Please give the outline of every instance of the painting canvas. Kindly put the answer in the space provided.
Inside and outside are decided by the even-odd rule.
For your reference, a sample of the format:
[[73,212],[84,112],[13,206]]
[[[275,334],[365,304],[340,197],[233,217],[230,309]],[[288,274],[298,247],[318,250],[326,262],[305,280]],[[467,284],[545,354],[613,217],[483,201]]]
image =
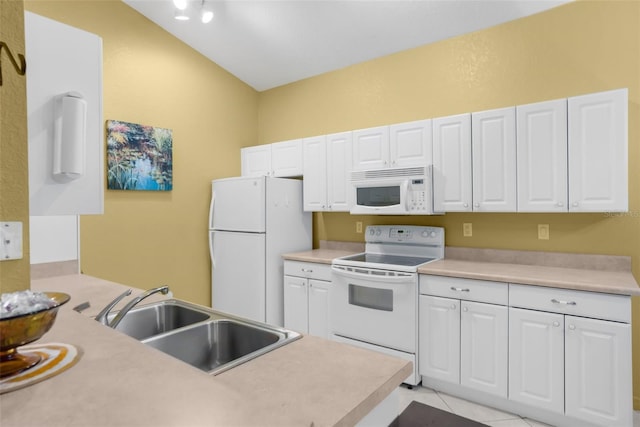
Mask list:
[[114,120],[107,120],[107,188],[115,190],[134,190],[171,191],[173,186],[172,175],[172,130]]

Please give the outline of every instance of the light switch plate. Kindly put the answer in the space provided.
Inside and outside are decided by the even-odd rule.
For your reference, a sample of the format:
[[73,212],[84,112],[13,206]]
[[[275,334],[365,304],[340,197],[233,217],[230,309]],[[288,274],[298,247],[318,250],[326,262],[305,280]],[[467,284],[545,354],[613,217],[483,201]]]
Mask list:
[[23,247],[22,240],[22,222],[0,222],[0,261],[4,261],[22,259],[23,255],[22,248]]

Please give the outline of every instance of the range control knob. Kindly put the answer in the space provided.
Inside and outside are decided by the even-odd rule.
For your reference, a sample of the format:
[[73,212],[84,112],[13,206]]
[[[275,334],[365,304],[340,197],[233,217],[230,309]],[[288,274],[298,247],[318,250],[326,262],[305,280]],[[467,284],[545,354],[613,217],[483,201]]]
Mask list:
[[379,236],[380,236],[382,232],[380,231],[382,230],[378,229],[376,231],[376,235]]
[[433,231],[430,233],[430,237],[436,237],[436,233],[437,232]]
[[372,228],[369,229],[369,233],[372,237],[375,233],[375,230]]
[[429,232],[427,231],[423,231],[421,235],[423,236],[421,237],[427,237],[429,236]]

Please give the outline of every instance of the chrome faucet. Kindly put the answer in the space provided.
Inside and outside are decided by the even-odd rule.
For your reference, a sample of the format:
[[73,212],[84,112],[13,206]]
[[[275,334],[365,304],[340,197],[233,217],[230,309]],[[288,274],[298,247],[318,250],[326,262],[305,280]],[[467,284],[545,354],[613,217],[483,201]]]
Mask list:
[[136,297],[124,306],[110,322],[108,320],[108,316],[110,312],[117,303],[125,297],[131,294],[131,288],[117,297],[104,308],[95,318],[95,320],[103,324],[112,328],[116,328],[128,312],[142,300],[156,293],[161,293],[164,295],[168,294],[169,290],[169,286],[163,286],[151,289]]

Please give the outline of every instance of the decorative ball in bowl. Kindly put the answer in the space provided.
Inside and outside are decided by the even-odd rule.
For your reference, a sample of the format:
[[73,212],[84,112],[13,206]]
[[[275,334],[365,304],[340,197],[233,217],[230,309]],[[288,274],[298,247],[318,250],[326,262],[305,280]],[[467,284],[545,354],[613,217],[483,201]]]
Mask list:
[[52,292],[35,293],[30,291],[21,291],[8,294],[2,294],[2,304],[0,314],[0,378],[16,374],[29,368],[40,362],[42,356],[33,352],[27,352],[19,353],[17,348],[37,340],[50,330],[55,321],[59,307],[69,301],[70,296],[64,293]]

